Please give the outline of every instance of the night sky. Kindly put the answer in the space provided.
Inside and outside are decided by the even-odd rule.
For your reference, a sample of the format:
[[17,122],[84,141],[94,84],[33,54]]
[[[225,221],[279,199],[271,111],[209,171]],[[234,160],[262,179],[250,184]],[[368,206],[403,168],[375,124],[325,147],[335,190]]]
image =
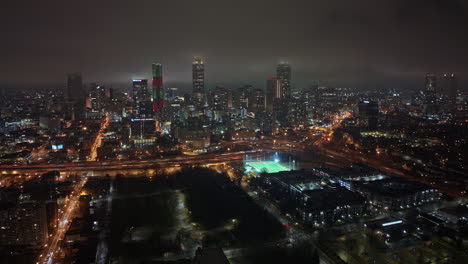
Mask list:
[[468,74],[468,0],[284,0],[280,1],[272,0],[195,0],[109,1],[87,0],[64,1],[26,0],[3,1],[0,11],[1,47],[0,86],[64,84],[66,72],[81,72],[86,82],[96,81],[110,84],[128,86],[132,78],[150,78],[151,62],[156,61],[163,63],[165,80],[168,86],[191,87],[191,62],[194,55],[202,55],[206,62],[207,90],[219,84],[233,89],[242,84],[252,84],[263,88],[267,78],[275,75],[275,64],[281,60],[291,63],[293,70],[293,86],[299,90],[316,83],[358,88],[422,88],[426,72],[456,72],[462,85],[467,84]]

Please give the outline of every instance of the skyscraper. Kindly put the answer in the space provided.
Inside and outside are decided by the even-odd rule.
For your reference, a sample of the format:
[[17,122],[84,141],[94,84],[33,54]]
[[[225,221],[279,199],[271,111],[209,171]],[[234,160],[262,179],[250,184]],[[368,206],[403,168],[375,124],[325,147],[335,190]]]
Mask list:
[[434,104],[436,103],[437,95],[436,96],[437,88],[437,76],[434,74],[432,74],[428,73],[425,78],[425,90],[426,104]]
[[366,127],[373,130],[377,129],[378,125],[378,121],[379,107],[378,103],[374,101],[364,100],[365,101],[360,101],[358,104],[358,115],[359,125],[362,127]]
[[257,114],[261,113],[265,111],[265,94],[263,90],[259,88],[255,88],[251,95],[250,94],[248,109],[251,112],[255,112],[253,113]]
[[228,106],[228,89],[227,89],[223,86],[216,86],[215,91],[214,89],[212,97],[213,105],[213,109],[216,110],[223,111],[227,110]]
[[82,78],[81,74],[77,73],[67,74],[67,76],[66,99],[71,103],[72,109],[72,119],[79,121],[85,119],[85,98],[86,94],[84,90]]
[[67,75],[67,88],[66,93],[67,99],[72,100],[76,98],[82,94],[83,85],[82,78],[81,74],[77,73],[71,73]]
[[205,81],[204,68],[204,63],[201,57],[194,57],[194,60],[192,66],[192,71],[193,93],[192,97],[194,102],[197,106],[202,106],[204,102],[203,100],[205,91],[204,90]]
[[274,78],[270,78],[267,80],[266,93],[266,108],[268,112],[272,112],[273,110],[273,106],[275,99],[281,99],[282,97],[282,90],[281,81]]
[[452,73],[453,74],[445,74],[442,76],[441,89],[441,94],[442,94],[451,102],[455,102],[458,90],[458,84],[457,77],[456,75]]
[[90,105],[89,106],[91,112],[95,113],[100,112],[104,112],[104,110],[106,102],[106,90],[104,86],[96,83],[92,83],[89,87],[89,101]]
[[249,100],[254,89],[253,86],[249,85],[246,85],[239,87],[237,92],[238,96],[237,96],[239,101],[238,103],[240,108],[247,109],[249,108]]
[[164,94],[163,88],[162,69],[162,64],[158,63],[153,63],[152,66],[152,75],[153,73],[152,87],[153,109],[154,113],[157,113],[164,105],[164,100],[163,102]]
[[279,63],[277,66],[277,74],[276,79],[280,81],[281,85],[281,88],[282,98],[289,99],[291,94],[291,68],[289,64],[287,63]]
[[143,101],[150,101],[151,97],[148,88],[148,80],[146,79],[133,79],[133,99],[136,104]]

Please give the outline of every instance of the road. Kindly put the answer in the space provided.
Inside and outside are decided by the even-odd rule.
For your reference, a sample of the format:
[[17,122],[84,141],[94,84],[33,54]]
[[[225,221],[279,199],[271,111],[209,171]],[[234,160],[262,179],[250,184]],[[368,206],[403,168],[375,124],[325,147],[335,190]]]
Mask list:
[[118,161],[120,160],[101,162],[94,161],[86,162],[54,164],[47,164],[27,165],[23,164],[15,165],[6,165],[0,166],[0,170],[2,174],[11,174],[32,173],[40,171],[49,171],[53,170],[66,171],[80,171],[103,170],[114,170],[139,169],[165,167],[174,167],[185,165],[195,165],[200,162],[200,166],[209,163],[218,163],[227,162],[235,160],[242,160],[245,154],[253,155],[262,153],[259,151],[241,151],[239,152],[231,152],[223,154],[209,154],[194,156],[176,156],[168,158],[147,160],[140,160]]
[[49,264],[53,263],[54,259],[60,250],[60,241],[62,241],[66,233],[72,222],[74,215],[75,211],[79,205],[79,201],[81,192],[88,179],[87,175],[83,175],[80,180],[80,181],[75,184],[73,190],[69,196],[67,202],[63,207],[61,214],[59,211],[59,218],[58,225],[54,233],[50,239],[50,243],[44,248],[44,252],[40,255],[37,263]]
[[107,129],[107,128],[109,124],[109,118],[107,112],[100,126],[100,128],[98,132],[97,132],[93,143],[91,147],[90,152],[87,159],[89,161],[94,161],[96,160],[98,156],[97,154],[97,150],[102,144],[102,139],[104,135],[105,129]]
[[416,177],[409,174],[405,171],[402,171],[398,165],[391,163],[385,162],[381,160],[377,157],[364,157],[360,154],[352,153],[338,152],[323,146],[322,141],[314,143],[314,147],[320,150],[329,155],[340,157],[351,162],[361,162],[373,168],[381,171],[391,176],[403,178],[413,181],[420,182],[429,186],[439,189],[441,192],[446,193],[454,197],[460,197],[464,194],[447,186],[437,184],[433,184],[425,179],[421,177]]

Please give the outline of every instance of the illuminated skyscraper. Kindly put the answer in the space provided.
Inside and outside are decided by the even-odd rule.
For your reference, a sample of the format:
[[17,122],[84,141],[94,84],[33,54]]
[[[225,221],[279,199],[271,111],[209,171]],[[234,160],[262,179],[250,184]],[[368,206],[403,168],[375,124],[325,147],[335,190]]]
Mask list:
[[287,63],[281,63],[277,65],[277,75],[276,79],[280,81],[281,85],[281,88],[282,98],[289,99],[291,94],[291,68],[289,64]]
[[270,78],[267,80],[266,95],[266,109],[269,113],[273,111],[273,105],[275,101],[275,99],[281,99],[282,97],[282,90],[281,81],[274,78]]
[[148,88],[148,80],[144,79],[133,79],[133,99],[136,104],[143,101],[150,101],[151,97]]
[[158,63],[153,63],[152,66],[152,75],[153,73],[152,87],[153,109],[154,113],[157,113],[164,105],[164,100],[163,102],[164,94],[163,87],[162,68],[162,64]]
[[152,88],[153,110],[155,117],[155,124],[156,130],[157,132],[161,132],[160,116],[159,113],[162,109],[164,106],[164,94],[163,85],[162,68],[162,64],[158,63],[153,63],[152,66],[152,75],[153,73]]
[[90,108],[89,110],[94,113],[103,112],[104,112],[105,108],[106,100],[106,90],[104,86],[96,83],[92,83],[89,87],[89,107],[88,105],[86,106]]
[[199,106],[202,106],[204,102],[203,100],[205,91],[204,90],[205,81],[204,68],[204,63],[201,57],[195,57],[192,66],[192,78],[193,86],[192,97],[195,104]]
[[216,86],[215,90],[212,93],[212,97],[213,105],[212,105],[214,110],[223,111],[227,110],[228,106],[228,89],[227,89],[223,86]]

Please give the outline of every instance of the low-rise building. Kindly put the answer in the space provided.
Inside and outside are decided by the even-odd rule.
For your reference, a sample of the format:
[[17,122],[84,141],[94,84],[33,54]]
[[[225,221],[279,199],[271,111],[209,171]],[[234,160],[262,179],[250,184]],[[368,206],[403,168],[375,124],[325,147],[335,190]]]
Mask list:
[[350,191],[342,187],[332,183],[323,177],[317,176],[317,172],[301,171],[283,171],[283,172],[263,174],[263,185],[273,199],[278,200],[281,209],[289,214],[293,215],[303,223],[309,225],[319,225],[357,218],[363,214],[366,210],[365,199],[358,193]]
[[368,181],[352,181],[353,188],[367,198],[372,206],[389,210],[397,210],[405,208],[408,208],[419,205],[423,203],[432,202],[439,198],[439,194],[437,190],[423,184],[398,178],[385,178],[387,179]]

